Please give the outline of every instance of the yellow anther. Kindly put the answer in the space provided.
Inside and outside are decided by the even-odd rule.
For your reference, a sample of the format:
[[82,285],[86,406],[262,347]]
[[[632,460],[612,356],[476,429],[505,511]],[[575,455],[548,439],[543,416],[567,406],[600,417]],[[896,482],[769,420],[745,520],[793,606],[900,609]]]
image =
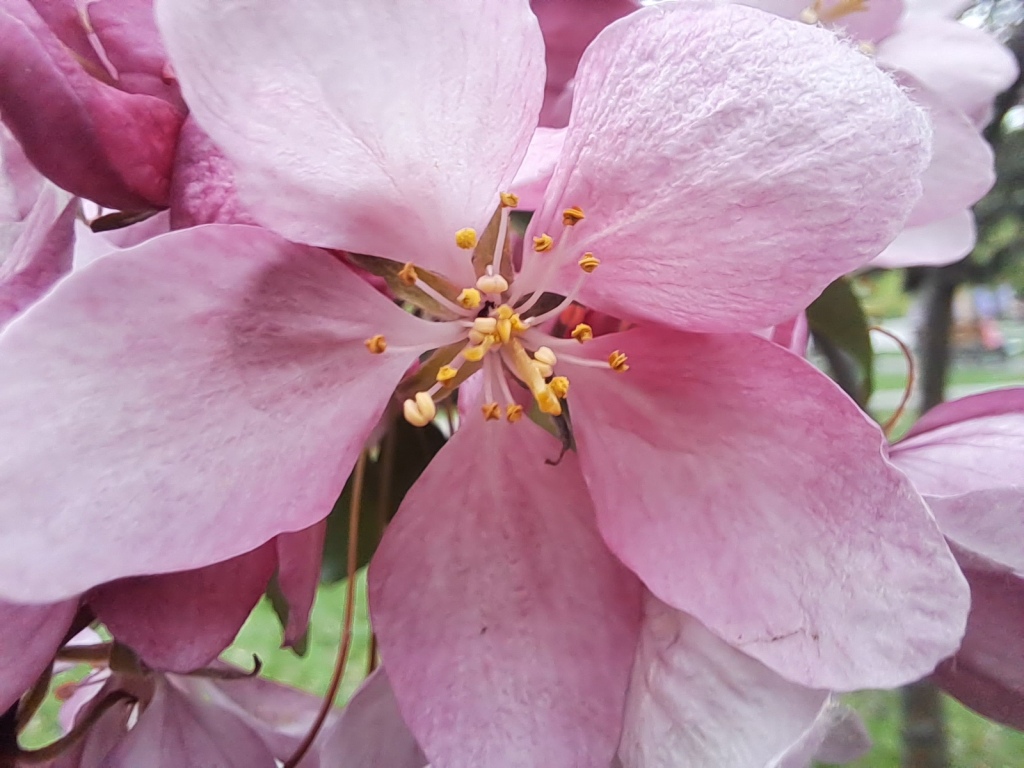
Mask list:
[[472,249],[477,245],[477,233],[475,229],[471,228],[464,228],[457,231],[455,235],[455,240],[456,244],[459,248],[467,250]]
[[500,275],[484,275],[479,277],[476,283],[476,287],[481,293],[490,294],[500,294],[508,290],[509,285],[506,279]]
[[520,318],[519,314],[515,313],[509,318],[512,326],[512,331],[521,332],[529,329],[529,326]]
[[630,369],[627,363],[627,355],[618,350],[615,350],[609,355],[608,360],[609,365],[615,372],[624,372]]
[[405,264],[401,270],[397,274],[400,281],[407,286],[414,286],[418,279],[418,275],[413,264],[410,262]]
[[500,420],[501,416],[501,410],[499,406],[496,402],[493,402],[482,405],[481,409],[485,420],[489,421],[496,420]]
[[531,358],[518,340],[514,338],[507,347],[509,354],[508,360],[517,377],[526,384],[542,412],[552,415],[561,415],[561,406],[558,399],[550,389],[544,378],[537,369],[538,364]]
[[510,320],[514,314],[514,310],[507,304],[503,304],[496,309],[496,318],[503,320]]
[[549,386],[542,391],[534,396],[540,410],[544,413],[554,416],[559,416],[562,412],[562,407],[558,398]]
[[457,303],[464,308],[469,309],[476,309],[481,303],[482,298],[480,291],[474,288],[466,288],[460,292],[456,299]]
[[501,204],[505,207],[510,208],[516,208],[519,203],[519,197],[513,193],[501,192],[500,195]]
[[595,257],[593,253],[587,252],[578,262],[579,267],[585,272],[589,274],[594,272],[600,264],[600,260]]
[[474,319],[473,323],[473,330],[478,332],[486,336],[495,332],[498,320],[493,317],[482,317]]
[[534,359],[539,362],[549,366],[554,366],[557,362],[557,358],[554,352],[547,346],[541,346],[534,352]]
[[421,427],[425,426],[433,420],[436,414],[436,407],[430,395],[426,392],[421,391],[415,394],[414,399],[408,399],[403,402],[403,414],[406,420],[414,426]]
[[537,252],[544,252],[550,250],[553,246],[553,240],[551,236],[546,234],[541,235],[533,238],[533,250]]
[[570,382],[568,378],[564,376],[556,376],[549,381],[549,386],[552,392],[560,399],[565,399],[569,391]]
[[364,343],[371,354],[381,354],[387,349],[387,343],[385,338],[383,335],[377,334],[366,340]]
[[490,337],[487,337],[481,345],[465,348],[461,353],[466,360],[470,362],[478,362],[483,359],[490,345]]
[[594,338],[592,327],[584,323],[579,323],[572,331],[570,335],[581,344]]
[[458,372],[454,367],[447,365],[443,365],[439,369],[436,375],[436,381],[440,383],[445,383],[452,380],[457,376]]
[[512,331],[512,324],[511,319],[498,319],[496,322],[496,335],[501,343],[506,343],[511,339]]
[[506,418],[509,423],[514,423],[522,418],[524,411],[523,406],[516,404],[509,404],[506,408]]
[[563,226],[573,226],[577,223],[585,218],[584,212],[578,207],[574,206],[563,210]]

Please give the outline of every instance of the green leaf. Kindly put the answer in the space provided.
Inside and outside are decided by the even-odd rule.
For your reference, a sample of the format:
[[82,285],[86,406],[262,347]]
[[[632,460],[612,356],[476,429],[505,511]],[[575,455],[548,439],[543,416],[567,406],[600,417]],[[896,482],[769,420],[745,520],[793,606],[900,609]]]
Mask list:
[[874,356],[870,338],[868,321],[849,278],[843,277],[831,283],[807,310],[808,325],[819,347],[828,360],[832,376],[863,408],[867,403],[873,390],[873,374]]

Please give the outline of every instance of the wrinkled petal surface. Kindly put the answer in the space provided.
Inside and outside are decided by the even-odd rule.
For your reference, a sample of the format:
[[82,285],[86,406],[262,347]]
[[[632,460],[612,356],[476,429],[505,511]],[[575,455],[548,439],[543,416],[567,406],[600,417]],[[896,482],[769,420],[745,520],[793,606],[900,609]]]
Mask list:
[[901,268],[915,266],[941,266],[961,260],[974,248],[977,236],[975,220],[972,211],[965,209],[949,217],[920,226],[907,228],[880,254],[870,262],[870,267]]
[[4,661],[0,668],[0,711],[5,711],[27,691],[52,660],[71,624],[78,606],[78,599],[73,599],[54,604],[36,605],[26,605],[0,602],[0,656]]
[[628,352],[631,369],[624,373],[565,365],[572,383],[571,410],[581,465],[597,509],[599,526],[611,549],[665,602],[696,617],[717,635],[791,680],[813,687],[841,690],[891,686],[923,676],[957,647],[967,613],[968,589],[933,519],[907,479],[882,459],[882,432],[830,381],[803,360],[754,335],[687,335],[654,328],[597,338],[586,346],[590,357],[604,359],[614,348]]
[[723,642],[692,617],[648,596],[642,633],[627,700],[622,742],[618,752],[624,768],[674,768],[685,765],[742,768],[767,765],[810,728],[829,699],[828,692],[806,688],[783,679],[762,664]]
[[432,763],[450,768],[530,768],[539,764],[607,768],[618,740],[623,702],[639,626],[639,584],[605,548],[594,525],[591,506],[574,456],[568,453],[557,467],[544,462],[558,456],[559,442],[527,421],[516,424],[468,419],[427,468],[405,498],[369,568],[369,591],[372,622],[379,638],[381,656],[405,721]]
[[543,40],[526,1],[451,0],[442,4],[391,0],[361,4],[314,0],[295,5],[269,1],[226,4],[217,0],[171,0],[157,3],[159,23],[192,114],[234,164],[241,197],[257,219],[294,240],[423,264],[454,279],[471,275],[465,254],[454,245],[454,232],[465,227],[484,228],[525,153],[543,98]]
[[666,2],[645,8],[607,27],[585,53],[575,83],[575,100],[562,157],[552,179],[544,206],[531,223],[532,234],[562,232],[562,209],[579,205],[588,217],[561,237],[559,247],[572,270],[583,251],[593,251],[603,265],[582,287],[581,302],[622,318],[646,319],[698,331],[756,330],[777,323],[804,309],[831,280],[867,262],[897,235],[920,191],[919,177],[929,158],[929,130],[924,116],[874,63],[824,30],[783,20],[743,6]]
[[[158,237],[132,249],[110,254],[75,272],[8,327],[0,338],[0,407],[8,415],[0,426],[0,480],[5,490],[0,506],[0,593],[23,599],[52,600],[119,577],[199,568],[253,549],[277,534],[307,527],[325,517],[399,378],[422,351],[445,343],[446,326],[425,323],[401,311],[325,251],[293,245],[260,228],[209,224]],[[380,332],[393,344],[383,355],[368,355],[363,341]]]

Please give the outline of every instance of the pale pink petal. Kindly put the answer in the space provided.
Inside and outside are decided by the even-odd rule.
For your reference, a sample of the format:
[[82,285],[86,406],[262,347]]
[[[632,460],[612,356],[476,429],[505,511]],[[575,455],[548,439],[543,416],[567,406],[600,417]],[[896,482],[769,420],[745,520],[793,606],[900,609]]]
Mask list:
[[964,571],[971,586],[972,600],[967,632],[962,645],[955,655],[939,667],[935,678],[947,692],[986,717],[1024,731],[1024,579],[1005,573],[979,568],[965,567]]
[[995,181],[994,160],[992,150],[979,131],[960,111],[949,106],[944,98],[906,73],[896,72],[896,79],[916,103],[926,109],[932,128],[932,156],[929,164],[922,176],[923,194],[911,212],[907,222],[907,226],[919,226],[951,216],[973,205],[990,190]]
[[526,156],[512,183],[511,190],[519,196],[519,209],[533,211],[541,206],[547,187],[564,145],[565,130],[539,127],[531,140]]
[[27,0],[2,0],[0,7],[0,77],[5,85],[0,91],[0,111],[6,124],[21,142],[29,158],[47,176],[65,189],[109,207],[135,209],[166,205],[174,146],[183,115],[178,109],[162,99],[144,94],[128,94],[92,76],[47,26]]
[[233,640],[264,591],[273,572],[276,560],[274,544],[268,543],[258,549],[227,561],[195,570],[126,579],[101,586],[89,593],[87,600],[97,617],[119,641],[131,647],[149,667],[162,671],[187,672],[204,667],[216,658]]
[[811,768],[818,762],[841,764],[853,761],[863,756],[873,745],[863,721],[856,712],[835,701],[831,701],[811,727],[796,744],[790,747],[778,763],[776,768]]
[[181,768],[185,766],[214,766],[218,768],[273,768],[277,765],[272,754],[257,733],[232,714],[199,697],[190,697],[165,680],[158,680],[153,697],[133,728],[103,763],[108,768]]
[[952,19],[956,19],[970,6],[974,4],[971,0],[904,0],[908,15],[921,16],[933,16]]
[[526,0],[495,3],[473,0],[412,4],[388,1],[364,3],[311,0],[298,5],[267,1],[231,5],[215,0],[174,0],[156,3],[160,26],[192,114],[233,163],[242,198],[257,219],[294,240],[407,261],[413,259],[454,278],[471,276],[468,257],[454,245],[454,232],[465,227],[484,228],[525,153],[543,97],[543,42]]
[[25,218],[38,198],[43,186],[43,177],[28,160],[20,145],[2,123],[0,123],[0,224],[19,222]]
[[278,561],[277,584],[288,605],[287,625],[284,629],[284,646],[293,646],[305,634],[320,578],[322,556],[326,531],[326,520],[302,530],[278,536],[275,541]]
[[125,737],[135,704],[133,701],[125,699],[111,705],[86,732],[83,738],[53,763],[49,768],[109,768],[106,758]]
[[920,226],[907,228],[881,253],[870,262],[870,267],[901,268],[913,266],[941,266],[959,261],[973,249],[977,236],[974,216],[970,210],[966,209],[949,217]]
[[[944,535],[961,547],[1012,570],[1024,579],[1024,477],[1020,485],[997,487],[972,491],[957,496],[925,497]],[[947,472],[954,475],[958,467],[949,465]]]
[[1012,84],[1017,74],[1017,63],[1008,49],[985,31],[968,27],[953,20],[915,15],[903,18],[897,33],[878,44],[876,53],[877,61],[886,67],[906,72],[934,91],[950,105],[964,114],[980,127],[990,121],[993,98]]
[[601,268],[585,282],[580,301],[623,318],[650,319],[695,331],[756,330],[783,320],[802,310],[836,277],[867,262],[895,237],[920,193],[919,175],[926,165],[929,147],[927,122],[892,81],[867,58],[822,29],[782,20],[742,6],[693,3],[651,5],[608,27],[585,53],[576,81],[575,101],[564,153],[554,173],[545,204],[531,222],[531,232],[561,233],[563,208],[580,205],[588,217],[562,237],[560,245],[570,265],[586,250],[603,260]]
[[[452,340],[446,325],[425,323],[398,309],[327,252],[290,244],[263,229],[231,225],[206,225],[163,235],[134,248],[105,256],[62,281],[47,297],[11,323],[0,338],[0,406],[7,415],[0,427],[0,480],[0,593],[20,599],[53,600],[119,577],[194,569],[247,552],[278,534],[307,527],[325,517],[399,378],[422,351]],[[369,355],[363,341],[381,332],[391,343],[383,355]]]
[[775,343],[802,357],[807,354],[809,327],[806,312],[800,312],[789,320],[772,327],[769,332],[768,338]]
[[619,753],[623,768],[675,768],[686,765],[725,768],[749,768],[768,765],[810,728],[829,699],[829,692],[807,688],[783,679],[762,664],[718,639],[695,619],[648,596],[645,617],[625,709],[623,732]]
[[603,545],[593,523],[592,510],[574,454],[567,454],[557,467],[544,462],[558,457],[560,443],[531,423],[488,422],[476,417],[465,421],[412,488],[387,531],[369,570],[370,610],[382,657],[403,717],[431,762],[449,768],[504,768],[509,765],[608,766],[617,744],[626,686],[639,625],[639,585]]
[[[828,27],[857,42],[866,42],[875,43],[893,33],[904,10],[903,0],[869,0],[861,10],[845,14],[834,20],[829,20],[825,22]],[[813,0],[738,0],[740,4],[764,10],[784,18],[796,20],[807,10],[811,9],[814,4]],[[844,4],[842,0],[823,0],[819,13],[828,19],[828,12]]]
[[44,670],[50,665],[70,626],[78,607],[78,599],[73,599],[54,604],[40,605],[25,605],[0,602],[0,659],[4,660],[0,668],[0,711],[5,711],[29,689]]
[[962,634],[968,601],[967,587],[931,515],[907,479],[882,459],[882,432],[829,379],[799,358],[754,335],[696,335],[641,329],[595,339],[584,348],[598,360],[616,348],[627,352],[631,368],[626,373],[564,365],[572,384],[571,413],[581,464],[597,509],[599,526],[610,547],[662,600],[695,616],[720,637],[792,680],[808,686],[840,690],[891,686],[921,677],[955,649]]
[[402,718],[389,681],[383,668],[377,668],[349,701],[341,715],[332,727],[323,733],[320,749],[322,768],[424,768],[428,762]]

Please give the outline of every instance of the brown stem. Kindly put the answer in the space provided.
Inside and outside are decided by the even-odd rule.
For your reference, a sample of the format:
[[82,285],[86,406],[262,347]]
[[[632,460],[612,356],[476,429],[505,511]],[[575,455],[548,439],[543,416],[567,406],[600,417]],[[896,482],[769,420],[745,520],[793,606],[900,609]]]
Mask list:
[[887,438],[891,437],[890,433],[902,417],[908,404],[913,391],[916,375],[914,360],[910,349],[900,338],[891,332],[879,326],[872,326],[868,329],[878,332],[888,337],[897,344],[905,358],[907,365],[907,379],[901,401],[892,415],[881,427]]

